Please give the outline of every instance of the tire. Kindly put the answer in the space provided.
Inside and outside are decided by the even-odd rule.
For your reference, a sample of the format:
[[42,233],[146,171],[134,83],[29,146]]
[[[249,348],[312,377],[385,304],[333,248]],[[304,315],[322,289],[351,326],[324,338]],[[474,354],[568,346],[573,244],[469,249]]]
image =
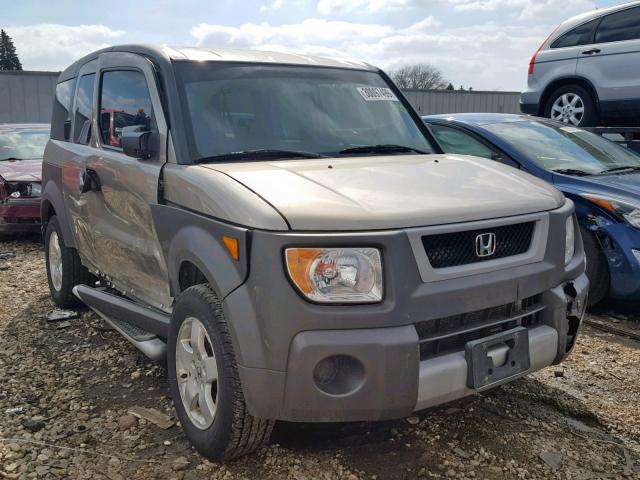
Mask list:
[[[599,125],[599,117],[595,100],[590,92],[585,88],[579,85],[567,85],[559,88],[552,93],[545,106],[544,116],[559,121],[578,127],[590,127]],[[571,110],[566,111],[566,117],[562,112],[555,110],[552,112],[554,105],[558,102],[557,108],[563,108],[566,102],[562,100],[564,95],[566,100],[570,100],[577,97],[579,99],[573,108],[581,104],[583,109],[582,115],[577,123],[573,122],[570,116]],[[578,114],[575,112],[575,118],[578,119]],[[571,104],[566,107],[571,107]]]
[[77,251],[73,248],[65,246],[57,216],[53,216],[49,219],[45,233],[45,254],[48,284],[53,301],[59,308],[70,308],[82,304],[72,292],[73,287],[80,284],[92,284],[94,278],[82,264]]
[[580,228],[587,262],[586,267],[586,273],[590,282],[588,302],[588,306],[594,306],[601,302],[608,296],[610,285],[610,277],[607,259],[601,249],[598,241],[594,234],[587,229],[581,226]]
[[[213,461],[228,460],[251,453],[269,440],[275,421],[253,417],[249,414],[245,402],[227,322],[219,299],[207,283],[188,288],[180,294],[174,307],[169,331],[167,360],[169,376],[169,386],[179,420],[186,435],[199,453]],[[212,415],[210,400],[215,404]],[[195,347],[192,338],[198,338]],[[195,366],[192,358],[197,358]]]

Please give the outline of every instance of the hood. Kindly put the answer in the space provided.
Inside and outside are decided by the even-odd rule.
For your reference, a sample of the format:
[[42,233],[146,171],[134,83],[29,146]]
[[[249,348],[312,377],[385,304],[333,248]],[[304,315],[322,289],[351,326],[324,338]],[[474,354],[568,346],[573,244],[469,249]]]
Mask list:
[[530,175],[493,161],[474,157],[454,155],[396,155],[313,160],[211,164],[202,166],[227,174],[267,201],[283,215],[294,230],[343,230],[388,229],[471,221],[531,213],[559,208],[564,202],[564,197],[557,189]]
[[0,175],[6,182],[41,182],[42,162],[41,160],[20,160],[18,161],[0,161]]
[[608,193],[624,196],[632,195],[633,196],[640,196],[640,172],[635,172],[631,173],[624,173],[584,177],[579,177],[581,187],[587,192],[590,188],[595,193],[603,191],[603,186]]

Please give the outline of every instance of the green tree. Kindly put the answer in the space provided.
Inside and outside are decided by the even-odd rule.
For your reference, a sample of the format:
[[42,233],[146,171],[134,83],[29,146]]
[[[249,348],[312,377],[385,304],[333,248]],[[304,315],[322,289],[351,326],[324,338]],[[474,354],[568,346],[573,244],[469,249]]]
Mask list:
[[447,87],[446,86],[446,90],[450,91],[455,90],[455,88],[452,83],[449,83]]
[[21,71],[22,67],[21,63],[16,52],[16,49],[10,36],[2,29],[0,29],[0,70],[6,70]]

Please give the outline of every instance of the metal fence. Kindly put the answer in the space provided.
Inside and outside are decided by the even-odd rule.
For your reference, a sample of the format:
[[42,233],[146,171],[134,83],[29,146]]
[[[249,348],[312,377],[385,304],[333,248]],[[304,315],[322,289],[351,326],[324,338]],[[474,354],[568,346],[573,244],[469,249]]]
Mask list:
[[[50,122],[56,82],[60,72],[38,72],[32,71],[14,72],[0,71],[0,123],[43,122]],[[504,113],[519,113],[519,93],[515,92],[458,91],[404,90],[405,95],[421,115],[444,113],[479,112]]]
[[60,72],[21,71],[23,72],[4,71],[0,73],[0,123],[50,123],[56,83]]
[[480,112],[495,113],[520,113],[519,104],[519,92],[511,92],[467,91],[427,90],[404,90],[405,95],[420,115],[447,113],[476,113]]

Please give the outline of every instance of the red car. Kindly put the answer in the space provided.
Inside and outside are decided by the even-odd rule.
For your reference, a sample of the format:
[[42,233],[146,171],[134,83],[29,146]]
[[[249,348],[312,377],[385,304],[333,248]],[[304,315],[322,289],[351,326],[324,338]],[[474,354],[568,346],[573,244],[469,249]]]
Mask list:
[[46,124],[0,124],[0,233],[36,232],[40,231],[40,206],[42,159],[45,147],[50,135],[50,127]]

